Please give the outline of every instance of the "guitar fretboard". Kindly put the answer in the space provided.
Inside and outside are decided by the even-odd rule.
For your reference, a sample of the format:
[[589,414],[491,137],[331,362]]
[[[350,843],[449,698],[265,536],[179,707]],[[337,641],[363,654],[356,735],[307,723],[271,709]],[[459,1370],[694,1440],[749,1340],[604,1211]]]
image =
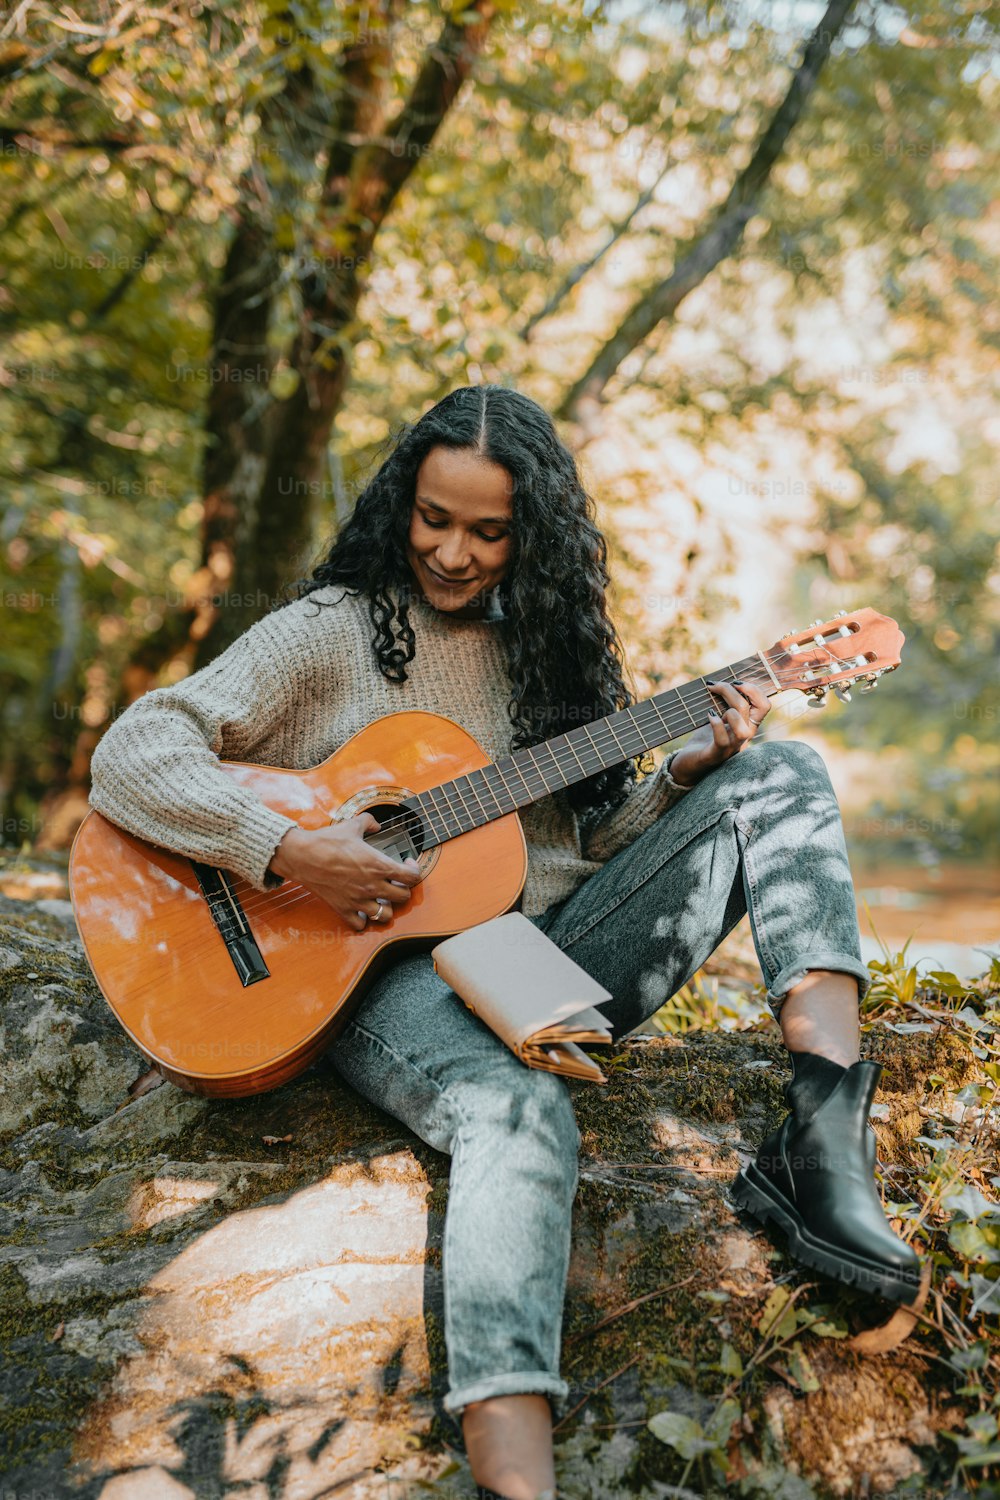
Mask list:
[[577,727],[539,745],[518,750],[485,767],[429,789],[409,800],[419,808],[426,830],[424,847],[431,847],[521,809],[553,793],[694,730],[708,721],[710,708],[720,707],[706,687],[706,681],[746,682],[759,687],[770,697],[780,689],[760,654],[755,654],[605,717]]

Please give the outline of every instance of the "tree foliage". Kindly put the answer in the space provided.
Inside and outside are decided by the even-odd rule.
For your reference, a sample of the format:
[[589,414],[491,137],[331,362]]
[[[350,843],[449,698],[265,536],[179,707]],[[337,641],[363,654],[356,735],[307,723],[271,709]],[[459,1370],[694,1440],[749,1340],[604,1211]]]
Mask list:
[[[807,6],[421,3],[258,0],[238,8],[180,0],[171,4],[20,5],[0,27],[0,351],[4,656],[4,832],[17,840],[68,787],[85,785],[88,753],[105,723],[136,693],[189,672],[261,613],[344,516],[384,436],[457,384],[509,380],[550,407],[594,477],[641,686],[703,666],[739,552],[703,481],[709,469],[751,515],[772,514],[785,565],[758,586],[781,591],[789,621],[868,601],[899,617],[908,636],[904,668],[864,709],[832,720],[837,735],[912,748],[912,775],[899,796],[939,807],[962,849],[975,850],[994,763],[988,731],[997,712],[995,217],[990,212],[997,112],[997,28],[972,2]],[[651,614],[637,599],[652,558],[633,511],[678,519],[659,548],[678,547],[683,607]],[[611,434],[619,462],[612,481],[602,452]]]

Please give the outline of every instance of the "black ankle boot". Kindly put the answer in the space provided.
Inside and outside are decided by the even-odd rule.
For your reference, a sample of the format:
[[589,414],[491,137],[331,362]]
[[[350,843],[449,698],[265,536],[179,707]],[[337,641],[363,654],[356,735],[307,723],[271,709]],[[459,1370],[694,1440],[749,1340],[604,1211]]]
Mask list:
[[844,1070],[842,1077],[813,1115],[801,1123],[793,1112],[761,1146],[756,1159],[739,1172],[732,1189],[735,1201],[762,1222],[773,1222],[786,1233],[791,1255],[806,1265],[836,1279],[902,1304],[914,1301],[920,1286],[921,1262],[915,1251],[896,1237],[886,1220],[874,1180],[876,1140],[867,1122],[870,1106],[881,1072],[881,1065],[863,1060]]

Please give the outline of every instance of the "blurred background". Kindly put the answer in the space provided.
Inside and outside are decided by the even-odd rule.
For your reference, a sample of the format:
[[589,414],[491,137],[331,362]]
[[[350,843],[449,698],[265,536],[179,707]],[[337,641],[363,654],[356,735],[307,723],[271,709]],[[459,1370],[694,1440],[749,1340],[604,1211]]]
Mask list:
[[1000,944],[997,452],[1000,447],[997,181],[1000,74],[997,15],[975,3],[562,3],[246,0],[245,4],[129,1],[57,7],[12,1],[0,18],[0,527],[2,888],[23,889],[22,853],[47,855],[52,893],[65,891],[65,854],[87,806],[89,756],[105,727],[139,694],[200,667],[280,598],[282,586],[309,566],[348,514],[385,438],[459,384],[509,383],[545,405],[577,457],[612,548],[613,602],[639,696],[710,669],[838,610],[870,605],[897,618],[906,635],[902,666],[871,693],[817,713],[773,712],[766,733],[806,737],[824,753],[843,805],[868,957],[885,941],[932,967],[977,974]]

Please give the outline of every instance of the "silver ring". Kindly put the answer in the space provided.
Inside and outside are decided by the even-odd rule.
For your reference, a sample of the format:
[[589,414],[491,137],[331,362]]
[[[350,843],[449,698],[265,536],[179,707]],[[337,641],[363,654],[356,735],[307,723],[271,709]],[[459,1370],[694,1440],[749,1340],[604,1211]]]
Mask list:
[[389,908],[390,903],[383,898],[376,898],[377,902],[378,910],[373,920],[381,920],[381,911],[383,907]]

